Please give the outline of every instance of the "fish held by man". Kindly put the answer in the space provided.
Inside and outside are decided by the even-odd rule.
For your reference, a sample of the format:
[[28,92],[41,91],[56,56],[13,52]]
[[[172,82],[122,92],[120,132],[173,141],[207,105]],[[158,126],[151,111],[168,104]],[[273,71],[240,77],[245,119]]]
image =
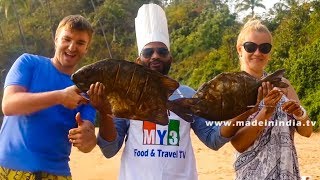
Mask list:
[[101,82],[105,87],[106,100],[110,103],[113,115],[120,118],[148,121],[163,125],[168,125],[168,117],[167,102],[170,95],[178,88],[179,84],[178,82],[158,72],[149,69],[141,65],[124,60],[106,59],[85,66],[81,68],[72,75],[72,80],[80,90],[86,93],[89,89],[91,84],[98,82]]
[[260,80],[259,80],[245,72],[222,73],[218,75],[211,80],[203,84],[192,98],[180,98],[168,103],[168,106],[170,110],[187,121],[191,121],[194,114],[212,121],[221,121],[233,118],[243,113],[252,107],[256,105],[258,89],[262,84],[262,82],[270,82],[274,87],[285,88],[289,85],[281,81],[284,74],[285,70],[281,69]]

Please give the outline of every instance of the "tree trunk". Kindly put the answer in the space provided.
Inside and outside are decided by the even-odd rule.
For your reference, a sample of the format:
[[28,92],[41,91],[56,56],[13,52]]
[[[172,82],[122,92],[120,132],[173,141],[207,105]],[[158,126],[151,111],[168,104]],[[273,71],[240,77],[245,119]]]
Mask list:
[[[110,49],[109,44],[106,37],[105,32],[100,20],[98,20],[99,25],[102,31],[105,42],[109,53],[109,57],[112,58],[111,50]],[[92,5],[94,9],[95,12],[96,10],[96,8],[94,3],[93,0],[91,0]]]
[[27,51],[26,44],[25,36],[24,36],[21,24],[20,23],[20,19],[17,11],[16,2],[17,1],[13,0],[13,8],[16,20],[17,20],[19,30],[20,34],[21,42],[25,51]]
[[48,14],[50,21],[50,30],[52,39],[54,42],[55,37],[55,33],[54,26],[52,18],[52,13],[50,4],[50,0],[46,0],[46,3],[48,7]]
[[252,6],[251,9],[251,16],[253,19],[254,15],[254,6]]
[[1,39],[4,41],[5,40],[4,35],[0,24],[0,31]]

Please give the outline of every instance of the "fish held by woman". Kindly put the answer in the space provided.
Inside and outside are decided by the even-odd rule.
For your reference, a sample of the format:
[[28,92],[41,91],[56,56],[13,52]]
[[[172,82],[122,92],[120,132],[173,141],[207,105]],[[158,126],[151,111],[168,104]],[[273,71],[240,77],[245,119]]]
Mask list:
[[262,84],[262,82],[270,82],[274,87],[285,88],[289,85],[281,81],[284,74],[285,70],[281,69],[260,80],[252,76],[245,72],[222,73],[218,75],[211,80],[203,84],[192,98],[179,98],[168,103],[168,108],[176,114],[187,121],[192,121],[194,114],[212,121],[221,121],[233,118],[247,111],[250,107],[254,107],[257,102],[258,89]]
[[178,88],[179,84],[178,82],[158,72],[149,69],[141,65],[124,60],[106,59],[84,66],[74,73],[71,77],[72,80],[80,90],[86,93],[89,89],[91,84],[98,82],[101,82],[105,87],[106,100],[110,103],[113,115],[120,118],[148,121],[163,125],[167,125],[169,120],[168,119],[167,102],[170,95]]

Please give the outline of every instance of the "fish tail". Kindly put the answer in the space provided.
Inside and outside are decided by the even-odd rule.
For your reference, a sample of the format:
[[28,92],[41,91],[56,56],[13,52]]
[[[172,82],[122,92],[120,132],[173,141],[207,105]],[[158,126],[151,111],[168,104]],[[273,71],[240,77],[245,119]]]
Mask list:
[[164,114],[165,116],[160,115],[156,116],[154,116],[154,118],[152,122],[155,122],[157,124],[164,125],[168,125],[169,123],[169,119],[166,113]]
[[287,88],[289,85],[282,81],[282,78],[285,72],[285,69],[281,69],[279,70],[278,70],[264,78],[259,82],[263,83],[261,82],[267,82],[267,81],[274,85],[276,87],[283,88]]
[[168,101],[167,104],[167,109],[171,111],[183,119],[188,122],[193,122],[194,120],[193,116],[194,112],[193,113],[192,107],[197,101],[197,99],[195,98],[180,98],[172,101]]
[[176,81],[166,76],[163,76],[161,79],[161,81],[165,88],[166,87],[168,89],[168,93],[171,95],[179,86],[179,83]]

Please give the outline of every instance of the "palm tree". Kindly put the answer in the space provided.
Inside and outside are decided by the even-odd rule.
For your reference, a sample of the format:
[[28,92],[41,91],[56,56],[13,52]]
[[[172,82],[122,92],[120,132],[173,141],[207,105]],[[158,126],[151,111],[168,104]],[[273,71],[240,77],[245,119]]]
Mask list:
[[235,7],[238,12],[250,10],[248,9],[251,9],[251,16],[253,17],[255,13],[254,14],[254,9],[257,7],[262,7],[260,8],[266,9],[266,7],[262,4],[262,0],[237,0],[238,4],[237,3]]

